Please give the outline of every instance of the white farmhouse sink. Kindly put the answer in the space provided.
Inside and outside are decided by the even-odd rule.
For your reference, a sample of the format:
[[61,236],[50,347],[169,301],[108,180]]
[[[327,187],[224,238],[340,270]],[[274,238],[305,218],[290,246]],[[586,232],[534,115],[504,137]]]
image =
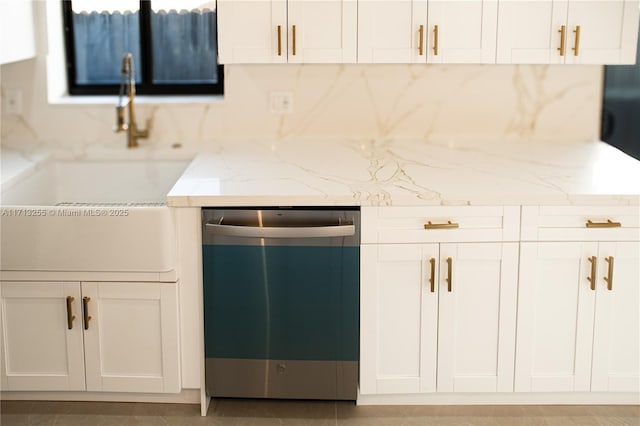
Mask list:
[[166,272],[175,269],[175,234],[171,211],[165,204],[166,195],[187,166],[189,161],[150,161],[56,161],[47,163],[10,187],[2,190],[0,225],[1,238],[0,269],[6,271],[23,271]]

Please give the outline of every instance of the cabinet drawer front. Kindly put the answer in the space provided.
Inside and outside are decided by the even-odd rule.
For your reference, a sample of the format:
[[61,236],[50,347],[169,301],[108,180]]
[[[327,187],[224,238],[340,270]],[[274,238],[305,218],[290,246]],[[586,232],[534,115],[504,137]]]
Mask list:
[[437,206],[435,207],[371,207],[362,209],[362,243],[407,243],[448,242],[517,241],[519,237],[519,206],[471,206],[455,207]]
[[524,206],[522,212],[522,241],[640,241],[640,207],[636,206]]

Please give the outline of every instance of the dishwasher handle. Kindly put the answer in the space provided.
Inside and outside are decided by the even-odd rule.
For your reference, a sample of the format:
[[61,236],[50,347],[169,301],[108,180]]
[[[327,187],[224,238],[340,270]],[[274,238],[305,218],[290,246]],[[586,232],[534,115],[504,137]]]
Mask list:
[[207,232],[216,235],[233,237],[256,238],[319,238],[338,237],[353,236],[355,233],[355,224],[302,227],[262,227],[235,225],[225,225],[217,223],[206,223],[205,225]]

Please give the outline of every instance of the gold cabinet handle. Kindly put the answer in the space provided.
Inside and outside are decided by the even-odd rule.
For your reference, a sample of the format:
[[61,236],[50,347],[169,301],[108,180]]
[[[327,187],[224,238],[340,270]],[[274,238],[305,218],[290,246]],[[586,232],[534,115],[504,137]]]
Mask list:
[[92,299],[89,297],[83,297],[83,305],[84,325],[84,329],[87,330],[89,329],[89,321],[93,318],[89,315],[88,308],[88,302]]
[[419,28],[419,46],[418,51],[419,49],[419,54],[421,57],[424,53],[424,25],[420,25]]
[[277,28],[277,46],[278,56],[282,56],[282,30],[281,25],[278,25]]
[[580,26],[578,25],[573,32],[574,32],[575,36],[575,39],[574,46],[572,49],[574,52],[574,56],[578,56],[579,54],[580,33]]
[[77,318],[73,315],[72,310],[72,304],[75,299],[75,298],[71,296],[67,296],[66,299],[67,321],[67,325],[69,330],[73,329],[73,321]]
[[438,25],[434,25],[433,33],[434,35],[434,43],[433,50],[434,56],[437,56],[438,54],[438,47],[439,43],[438,36],[439,32],[438,31]]
[[446,277],[448,293],[452,291],[452,259],[453,258],[449,257],[446,259],[447,265],[447,279]]
[[614,222],[608,219],[606,222],[592,222],[591,220],[587,220],[586,224],[584,225],[588,228],[615,228],[620,227],[622,226],[620,222]]
[[593,256],[588,258],[588,259],[591,264],[591,272],[590,277],[587,277],[587,279],[590,283],[590,286],[591,290],[596,290],[596,286],[597,264],[597,257]]
[[459,228],[459,224],[454,222],[451,222],[450,220],[446,222],[448,223],[442,223],[440,224],[429,221],[425,224],[424,225],[424,229],[454,229]]
[[613,286],[613,278],[614,260],[614,256],[610,256],[605,258],[605,260],[608,264],[608,273],[607,277],[604,277],[604,279],[607,283],[607,289],[612,292]]
[[296,53],[296,25],[292,25],[292,53],[295,57]]
[[560,47],[556,49],[559,51],[560,56],[565,56],[565,48],[566,30],[566,26],[564,25],[563,24],[558,32],[560,33]]
[[430,258],[429,263],[430,261],[430,276],[429,280],[430,284],[430,292],[434,293],[435,291],[435,258]]

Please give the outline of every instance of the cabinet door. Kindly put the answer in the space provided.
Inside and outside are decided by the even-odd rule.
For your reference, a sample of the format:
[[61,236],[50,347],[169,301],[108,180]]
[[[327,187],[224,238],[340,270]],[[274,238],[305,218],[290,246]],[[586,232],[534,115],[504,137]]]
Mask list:
[[423,0],[359,0],[358,5],[358,63],[426,63],[426,34],[427,2]]
[[361,250],[361,334],[360,393],[367,394],[414,393],[435,391],[437,332],[437,299],[438,289],[435,281],[432,293],[430,280],[433,263],[434,282],[438,276],[438,244],[422,245],[398,244],[394,245],[362,245]]
[[497,0],[471,0],[449,1],[437,0],[428,2],[428,62],[435,63],[495,63],[496,55]]
[[579,243],[560,242],[556,243],[522,243],[520,253],[515,384],[515,390],[527,392],[590,391],[594,308],[596,291],[591,288],[592,269],[590,259],[598,256],[597,243]]
[[87,390],[96,391],[167,393],[179,393],[179,353],[177,319],[177,285],[173,283],[96,283],[84,282],[82,286],[83,303],[88,307],[84,315],[91,317],[85,325],[85,355]]
[[244,1],[230,0],[217,0],[218,49],[219,62],[223,64],[240,63],[285,63],[287,59],[287,3],[283,0],[248,0]]
[[357,0],[334,0],[328,1],[288,0],[288,59],[289,63],[356,63],[357,34]]
[[34,23],[34,7],[35,1],[16,1],[12,2],[4,1],[0,1],[0,64],[10,63],[27,59],[32,58],[36,56],[36,49]]
[[[605,64],[634,63],[636,45],[638,33],[638,9],[639,5],[637,1],[613,0],[586,1],[581,0],[569,0],[567,27],[567,44],[569,48],[566,59],[566,63],[575,64]],[[577,44],[579,48],[577,54],[574,50]],[[575,31],[579,27],[579,34]]]
[[567,30],[566,26],[567,10],[567,1],[535,0],[508,0],[499,2],[497,41],[497,63],[517,64],[522,63],[538,64],[555,63],[564,63],[564,59],[570,50],[565,45],[564,55],[561,55],[560,48],[562,41],[563,27],[566,41]]
[[[633,392],[640,393],[640,242],[620,242],[618,243],[600,243],[598,261],[598,279],[596,303],[591,387],[591,391]],[[611,286],[606,282],[611,275]]]
[[518,267],[518,243],[467,243],[463,244],[441,244],[440,251],[437,388],[438,392],[513,392],[513,383]]
[[[0,323],[2,339],[2,373],[3,390],[20,391],[81,391],[85,389],[83,351],[83,340],[80,303],[80,283],[74,282],[1,282],[0,287],[1,310]],[[67,305],[70,313],[74,318],[69,324]]]

